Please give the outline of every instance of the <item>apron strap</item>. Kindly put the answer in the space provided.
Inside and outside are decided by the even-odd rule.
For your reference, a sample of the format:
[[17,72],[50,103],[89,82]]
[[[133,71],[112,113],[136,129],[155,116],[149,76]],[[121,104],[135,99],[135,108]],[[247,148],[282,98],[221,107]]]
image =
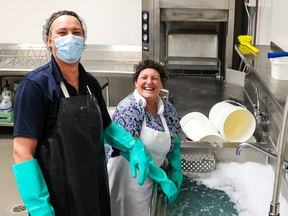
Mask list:
[[89,95],[93,95],[92,94],[88,85],[86,85],[86,87],[88,91]]
[[160,117],[163,125],[166,133],[170,133],[169,130],[168,126],[167,125],[166,121],[163,114],[160,114]]
[[60,87],[63,93],[66,98],[70,97],[70,96],[66,87],[63,81],[60,81]]
[[[70,96],[66,87],[63,81],[60,81],[60,87],[63,93],[66,98],[70,97]],[[90,96],[91,95],[92,95],[91,91],[88,85],[86,85],[87,90]]]

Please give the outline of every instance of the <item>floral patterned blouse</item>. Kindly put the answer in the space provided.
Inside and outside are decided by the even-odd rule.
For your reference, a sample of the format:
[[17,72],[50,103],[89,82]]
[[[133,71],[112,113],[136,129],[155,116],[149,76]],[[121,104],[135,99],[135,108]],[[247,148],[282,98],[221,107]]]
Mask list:
[[[160,131],[165,131],[164,127],[159,114],[154,117],[151,112],[146,109],[145,107],[141,106],[141,100],[137,101],[133,93],[131,93],[119,103],[112,117],[112,119],[115,123],[119,125],[127,131],[131,133],[135,137],[140,137],[143,121],[144,123],[144,116],[146,116],[146,123],[147,127]],[[166,100],[162,100],[164,107],[163,115],[165,119],[171,135],[171,147],[170,151],[172,151],[174,145],[173,141],[175,136],[180,132],[181,128],[178,115],[176,110],[174,106],[170,102]]]

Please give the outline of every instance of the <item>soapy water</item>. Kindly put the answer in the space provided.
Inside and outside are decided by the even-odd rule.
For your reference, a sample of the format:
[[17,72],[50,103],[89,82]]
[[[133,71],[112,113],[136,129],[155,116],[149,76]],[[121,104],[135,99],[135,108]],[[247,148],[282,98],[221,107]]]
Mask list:
[[177,199],[172,205],[168,205],[166,211],[166,216],[215,216],[237,216],[237,211],[233,202],[231,202],[229,196],[225,192],[220,190],[212,189],[184,175],[184,179],[180,194]]
[[[207,173],[185,173],[182,187],[178,199],[171,205],[167,205],[167,216],[174,216],[178,215],[185,216],[248,216],[259,216],[268,215],[273,192],[274,178],[274,172],[271,165],[264,165],[253,162],[240,163],[232,162],[230,163],[218,163],[214,171]],[[280,215],[288,215],[288,204],[280,192]]]

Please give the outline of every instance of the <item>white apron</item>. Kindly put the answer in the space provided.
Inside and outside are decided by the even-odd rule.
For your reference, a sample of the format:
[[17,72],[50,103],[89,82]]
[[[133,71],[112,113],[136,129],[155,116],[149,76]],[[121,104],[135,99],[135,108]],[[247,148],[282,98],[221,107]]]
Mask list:
[[[131,175],[130,167],[129,163],[125,158],[121,156],[116,156],[118,157],[109,158],[107,166],[108,170],[110,191],[111,209],[111,216],[148,216],[152,194],[153,180],[147,177],[143,185],[142,186],[138,185],[138,177],[139,173],[137,169],[137,177],[134,179]],[[146,116],[144,119],[140,137],[146,148],[157,165],[161,166],[166,157],[166,155],[169,151],[171,144],[171,140],[169,130],[165,118],[161,112],[160,117],[165,129],[164,132],[157,131],[146,126]]]

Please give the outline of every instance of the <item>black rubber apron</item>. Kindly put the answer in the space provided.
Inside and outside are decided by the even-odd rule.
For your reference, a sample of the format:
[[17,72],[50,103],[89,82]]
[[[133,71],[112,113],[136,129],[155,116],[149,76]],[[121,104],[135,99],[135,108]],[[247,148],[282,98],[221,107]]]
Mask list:
[[110,216],[110,203],[108,183],[108,179],[102,135],[102,119],[98,103],[95,97],[91,93],[87,85],[90,95],[70,97],[64,84],[62,81],[61,86],[62,91],[67,93],[68,97],[60,99],[60,106],[58,120],[53,130],[46,138],[37,145],[36,156],[46,181],[50,196],[50,202],[54,208],[56,216]]

